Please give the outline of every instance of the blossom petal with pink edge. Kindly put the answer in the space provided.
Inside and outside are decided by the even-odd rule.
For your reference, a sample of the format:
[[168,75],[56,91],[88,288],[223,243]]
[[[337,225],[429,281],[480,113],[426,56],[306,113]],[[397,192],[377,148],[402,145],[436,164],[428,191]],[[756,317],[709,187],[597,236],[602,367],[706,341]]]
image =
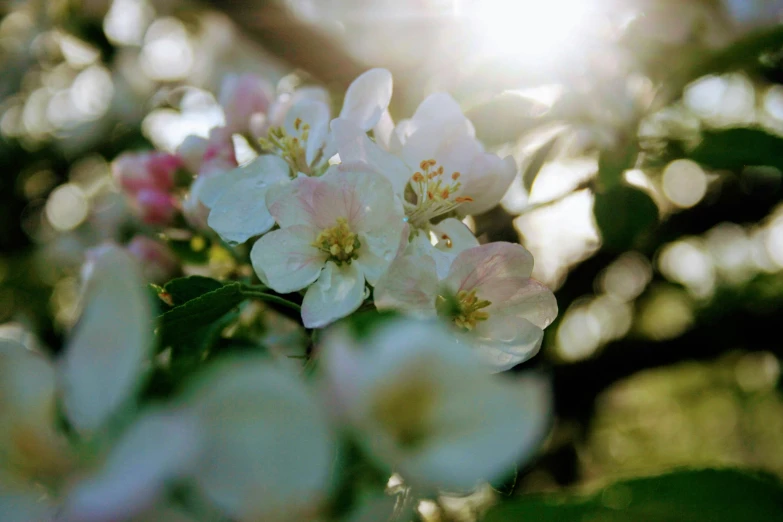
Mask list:
[[318,229],[305,225],[297,225],[270,232],[263,236],[254,244],[250,254],[251,263],[256,271],[264,274],[264,278],[272,289],[280,293],[290,293],[304,288],[311,284],[318,278],[328,255],[316,249],[313,245],[319,233]]
[[226,127],[233,132],[244,133],[248,131],[251,118],[254,114],[266,112],[271,102],[274,92],[274,87],[261,77],[251,74],[229,74],[224,77],[220,90],[219,103],[223,108],[226,120]]
[[355,263],[348,264],[344,263],[340,267],[331,261],[326,264],[317,281],[306,291],[302,305],[302,317],[305,328],[320,328],[349,315],[360,307],[364,299],[365,287],[365,278]]
[[420,317],[432,317],[437,313],[435,304],[438,293],[438,281],[435,262],[430,256],[403,256],[394,260],[388,270],[378,281],[374,289],[373,297],[375,305],[379,310],[401,310],[406,313]]
[[517,244],[502,242],[495,242],[468,249],[458,255],[453,264],[448,276],[444,282],[455,292],[462,291],[470,291],[479,287],[482,298],[495,302],[505,302],[517,293],[518,289],[526,285],[533,268],[533,256],[522,246]]
[[376,68],[367,71],[356,78],[347,89],[342,109],[340,114],[340,118],[351,120],[365,132],[369,131],[378,123],[391,100],[393,88],[393,81],[391,73],[387,69]]

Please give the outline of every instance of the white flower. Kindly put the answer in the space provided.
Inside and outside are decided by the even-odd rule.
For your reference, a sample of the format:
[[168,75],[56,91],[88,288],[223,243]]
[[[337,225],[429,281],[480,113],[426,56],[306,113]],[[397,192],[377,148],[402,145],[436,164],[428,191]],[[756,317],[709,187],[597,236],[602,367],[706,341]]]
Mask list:
[[[484,151],[483,146],[476,140],[473,126],[462,113],[457,103],[447,93],[432,94],[422,102],[411,119],[401,121],[388,136],[378,136],[376,143],[371,141],[362,129],[349,120],[339,118],[330,123],[339,156],[346,168],[355,169],[360,165],[365,169],[381,173],[389,178],[397,192],[404,200],[406,213],[411,224],[418,228],[427,229],[433,219],[454,214],[462,216],[487,211],[499,202],[516,174],[516,164],[511,155],[503,159]],[[388,150],[378,144],[388,143]]]
[[552,291],[530,277],[533,266],[532,256],[523,246],[510,243],[496,242],[465,250],[456,257],[446,277],[438,274],[434,261],[426,256],[403,256],[394,261],[389,270],[377,283],[374,294],[375,305],[380,309],[395,309],[421,316],[445,315],[462,332],[465,342],[474,345],[480,357],[495,371],[503,371],[532,357],[540,346],[543,336],[543,329],[553,321],[557,314],[557,305]]
[[[86,269],[85,308],[57,366],[46,358],[10,341],[0,341],[0,486],[0,490],[14,492],[0,495],[0,513],[15,513],[19,520],[49,520],[58,504],[71,505],[67,484],[79,471],[77,454],[57,428],[56,402],[59,398],[66,419],[80,437],[102,438],[106,427],[115,416],[131,404],[140,376],[152,349],[151,309],[148,295],[134,259],[121,247],[105,246],[91,253],[91,265]],[[141,509],[154,500],[154,486],[164,480],[148,481],[143,478],[166,477],[175,472],[157,457],[147,457],[147,463],[158,471],[143,476],[137,466],[130,474],[118,472],[118,460],[129,464],[145,457],[136,451],[124,450],[121,442],[117,454],[108,456],[108,471],[98,472],[111,477],[99,499],[101,509],[115,508],[113,520],[118,514],[130,515],[128,506]],[[149,447],[172,450],[158,431]],[[81,521],[106,520],[93,510],[75,519]],[[177,451],[185,451],[189,444],[184,437],[177,437]],[[43,496],[35,483],[47,485],[47,495]]]
[[279,366],[260,358],[246,358],[223,363],[197,385],[185,402],[200,423],[204,448],[192,474],[199,490],[228,516],[235,520],[295,521],[306,520],[315,512],[326,493],[332,465],[333,439],[323,411],[299,379]]
[[531,379],[516,381],[485,372],[472,353],[437,324],[399,320],[383,327],[359,346],[343,331],[331,332],[319,349],[324,365],[327,392],[335,414],[347,424],[361,446],[377,464],[401,474],[406,482],[420,488],[470,489],[480,481],[498,479],[517,462],[530,456],[542,440],[547,424],[549,404],[547,395],[537,381]]
[[[290,96],[289,102],[275,108],[272,121],[281,121],[279,125],[268,125],[267,135],[261,139],[262,147],[271,154],[261,156],[249,164],[233,170],[227,175],[211,177],[203,181],[198,179],[192,190],[198,192],[197,199],[211,210],[207,223],[228,243],[243,243],[251,237],[267,232],[275,224],[265,206],[265,193],[271,185],[289,180],[299,175],[318,176],[323,175],[329,166],[328,161],[333,154],[329,132],[330,111],[328,101],[323,99],[322,90],[304,89]],[[391,95],[391,77],[387,70],[373,69],[359,76],[348,89],[341,116],[367,131],[375,125],[388,105]]]
[[396,255],[405,228],[402,207],[385,178],[373,174],[346,172],[331,172],[321,178],[302,177],[268,192],[266,199],[268,210],[281,228],[261,237],[254,245],[250,255],[253,266],[262,281],[279,293],[289,293],[307,288],[302,305],[303,324],[309,328],[321,327],[353,312],[361,305],[365,296],[365,282],[374,285]]
[[219,103],[223,108],[225,115],[227,128],[236,133],[245,133],[249,131],[252,119],[256,115],[266,113],[273,97],[274,89],[272,85],[264,79],[254,74],[229,74],[224,77],[220,88]]

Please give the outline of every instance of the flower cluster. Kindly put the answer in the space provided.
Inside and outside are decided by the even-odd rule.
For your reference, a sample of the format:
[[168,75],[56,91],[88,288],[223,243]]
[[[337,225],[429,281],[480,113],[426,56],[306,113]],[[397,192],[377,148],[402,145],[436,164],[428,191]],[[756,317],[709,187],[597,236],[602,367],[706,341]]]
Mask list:
[[[227,77],[220,95],[226,122],[204,137],[190,136],[173,152],[124,153],[113,164],[116,181],[136,211],[140,226],[127,246],[104,245],[91,253],[84,271],[83,312],[58,364],[13,342],[0,345],[0,510],[14,521],[272,520],[354,520],[355,510],[369,509],[379,521],[402,516],[411,502],[339,505],[337,491],[350,491],[356,499],[368,491],[382,498],[398,494],[386,487],[393,474],[406,492],[399,499],[427,498],[442,490],[466,492],[483,482],[499,479],[535,452],[547,433],[550,400],[546,383],[540,377],[495,375],[533,356],[558,309],[552,292],[531,277],[533,257],[522,245],[502,242],[481,244],[462,219],[496,206],[516,174],[515,160],[485,151],[456,102],[444,93],[426,98],[411,118],[394,123],[388,110],[393,91],[390,72],[376,68],[359,76],[347,90],[340,113],[333,118],[327,93],[314,87],[276,94],[269,84],[253,75]],[[233,144],[238,134],[254,147],[257,157],[239,167]],[[151,285],[161,301],[152,304],[143,282]],[[217,260],[231,269],[213,270]],[[359,462],[362,479],[351,474]],[[187,277],[169,280],[181,270]]]

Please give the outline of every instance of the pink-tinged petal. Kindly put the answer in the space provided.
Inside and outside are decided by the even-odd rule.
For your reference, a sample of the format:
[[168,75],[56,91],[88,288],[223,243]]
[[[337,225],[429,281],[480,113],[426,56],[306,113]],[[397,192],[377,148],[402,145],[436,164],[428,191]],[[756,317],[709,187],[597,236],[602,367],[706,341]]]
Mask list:
[[435,303],[438,292],[438,277],[436,271],[435,261],[430,256],[404,256],[395,260],[389,267],[388,271],[380,278],[375,286],[373,296],[376,307],[380,310],[395,310],[422,317],[431,317],[435,315],[436,311]]
[[482,299],[488,300],[501,307],[520,292],[527,284],[533,267],[533,257],[525,248],[517,244],[502,242],[494,242],[466,250],[457,256],[445,281],[446,285],[455,292],[477,290],[477,295]]
[[458,208],[459,215],[476,215],[487,211],[496,206],[503,197],[517,174],[517,166],[513,156],[508,156],[502,159],[493,154],[485,153],[477,156],[462,180],[464,184],[459,194],[471,197],[474,201],[461,204]]
[[282,228],[299,225],[318,226],[314,217],[315,211],[315,193],[323,181],[320,179],[301,176],[288,183],[281,183],[271,187],[267,192],[266,201],[268,210]]
[[138,264],[129,252],[119,247],[105,246],[95,256],[86,285],[84,310],[64,350],[59,370],[63,407],[68,418],[76,430],[81,433],[95,431],[132,398],[151,353],[152,345],[152,310],[145,282],[141,276]]
[[[309,126],[308,136],[305,153],[306,162],[311,165],[320,149],[324,147],[329,128],[330,112],[328,104],[317,100],[305,98],[297,102],[288,110],[285,120],[285,129],[289,136],[301,136],[305,125]],[[299,120],[299,131],[295,126]]]
[[302,315],[303,323],[306,328],[320,328],[349,315],[360,307],[364,299],[365,287],[364,277],[355,265],[343,263],[340,267],[331,261],[326,264],[317,281],[306,291],[302,305]]
[[250,254],[251,262],[257,273],[263,273],[268,285],[276,291],[282,293],[289,293],[305,288],[317,279],[328,256],[313,246],[319,232],[317,229],[304,225],[297,225],[292,227],[273,231],[261,237],[254,245]]
[[144,236],[136,235],[127,246],[128,251],[137,259],[142,268],[142,274],[146,280],[158,284],[164,284],[174,277],[180,271],[180,262],[169,246],[160,241]]
[[66,496],[65,505],[60,514],[62,522],[108,522],[127,519],[148,509],[167,493],[167,486],[193,469],[200,454],[200,426],[194,417],[181,412],[171,411],[159,411],[145,414],[132,425],[113,448],[106,461],[96,473],[77,484]]
[[543,330],[524,318],[511,315],[490,314],[490,317],[485,321],[479,322],[472,333],[470,342],[475,346],[476,352],[483,361],[494,371],[498,372],[507,370],[533,357],[539,350],[543,337]]
[[413,173],[408,166],[396,156],[387,152],[371,141],[363,131],[352,122],[340,119],[334,119],[331,124],[332,134],[334,138],[341,161],[345,165],[364,165],[370,170],[384,175],[391,183],[396,194],[402,195],[405,187]]
[[392,75],[388,70],[377,68],[365,72],[355,79],[347,89],[342,109],[340,114],[340,118],[351,120],[365,132],[370,130],[377,124],[388,107],[392,96],[393,86]]

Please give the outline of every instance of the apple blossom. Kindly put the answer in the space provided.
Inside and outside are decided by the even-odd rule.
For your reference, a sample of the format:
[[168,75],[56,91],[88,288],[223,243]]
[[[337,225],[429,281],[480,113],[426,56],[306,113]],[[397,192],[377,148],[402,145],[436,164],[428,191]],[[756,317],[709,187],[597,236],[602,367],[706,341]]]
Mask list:
[[548,395],[536,379],[529,378],[516,381],[484,371],[473,353],[437,323],[408,320],[397,320],[382,327],[363,342],[357,343],[343,330],[330,332],[319,347],[324,372],[325,394],[336,417],[347,424],[350,433],[375,463],[400,474],[407,483],[421,489],[440,488],[464,490],[474,487],[481,481],[497,479],[517,462],[530,456],[541,442],[547,426]]
[[134,201],[135,205],[138,209],[141,220],[145,223],[156,226],[166,226],[170,224],[178,212],[178,203],[176,198],[167,192],[153,189],[142,189],[137,193]]
[[380,309],[394,309],[422,316],[445,315],[462,334],[465,342],[474,345],[480,357],[494,370],[503,371],[531,357],[539,349],[543,336],[543,329],[553,321],[557,314],[557,305],[553,293],[542,284],[530,278],[534,259],[522,245],[502,242],[495,242],[465,250],[456,257],[446,277],[439,276],[432,258],[425,256],[402,256],[394,261],[388,271],[377,283],[374,294],[375,305]]
[[277,186],[266,194],[267,208],[281,228],[261,237],[253,246],[250,256],[254,268],[261,279],[277,292],[286,293],[306,289],[302,306],[302,318],[307,328],[321,327],[356,310],[365,299],[365,282],[374,285],[396,255],[405,227],[402,208],[388,181],[380,175],[342,171],[330,173],[321,178],[301,177],[289,183]]
[[315,513],[327,491],[333,456],[333,437],[323,411],[298,377],[262,357],[225,361],[198,383],[183,403],[200,423],[204,447],[191,475],[200,491],[232,519],[278,521],[307,520]]
[[174,186],[174,178],[176,171],[184,165],[181,159],[176,155],[163,152],[151,151],[143,152],[126,152],[117,157],[112,164],[112,172],[115,179],[122,189],[133,196],[143,189],[169,192]]
[[[493,154],[485,152],[483,146],[476,140],[474,128],[454,100],[448,94],[438,93],[430,96],[421,103],[411,119],[400,122],[389,135],[374,142],[367,137],[364,130],[351,121],[343,118],[336,119],[330,124],[338,152],[345,168],[354,169],[359,167],[381,173],[390,179],[398,195],[403,199],[409,222],[416,228],[425,229],[445,216],[477,214],[488,210],[497,204],[505,193],[516,173],[516,163],[510,155],[502,159]],[[388,149],[383,148],[379,143],[388,143]]]
[[126,247],[131,254],[137,259],[142,270],[142,274],[145,280],[158,284],[163,284],[173,277],[179,270],[179,261],[170,248],[162,242],[142,235],[136,235]]

